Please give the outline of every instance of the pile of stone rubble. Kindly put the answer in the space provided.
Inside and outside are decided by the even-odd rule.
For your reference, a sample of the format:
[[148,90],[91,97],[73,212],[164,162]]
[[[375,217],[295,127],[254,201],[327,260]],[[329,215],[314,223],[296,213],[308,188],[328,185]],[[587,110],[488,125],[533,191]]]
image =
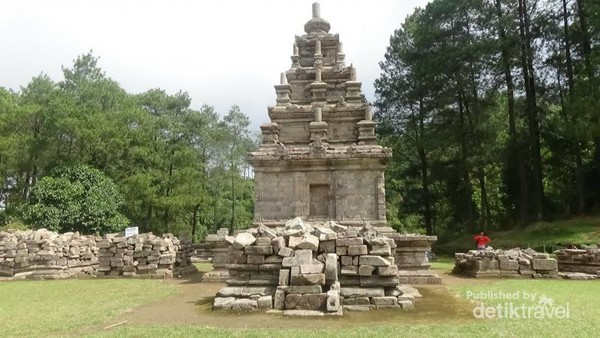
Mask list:
[[554,252],[557,258],[559,270],[561,271],[564,278],[571,279],[597,279],[600,275],[600,249],[595,248],[593,249],[566,249],[558,250]]
[[191,261],[194,252],[189,242],[181,242],[170,233],[161,237],[150,234],[142,234],[128,237],[118,234],[110,234],[103,237],[82,235],[72,232],[61,234],[43,229],[37,230],[0,232],[0,277],[7,277],[13,279],[49,279],[104,276],[119,277],[153,277],[166,278],[197,271]]
[[547,253],[540,253],[530,249],[522,250],[518,248],[507,250],[495,250],[491,249],[485,250],[471,250],[467,253],[455,253],[455,265],[453,273],[477,278],[485,277],[494,278],[504,277],[513,278],[555,278],[559,277],[557,260],[549,257]]
[[42,229],[37,230],[15,231],[0,232],[0,276],[9,277],[16,279],[52,279],[90,276],[94,275],[98,262],[96,241],[101,238],[94,236],[83,236],[76,232],[60,234]]
[[108,276],[112,277],[123,276],[128,277],[171,278],[181,272],[176,270],[176,266],[181,266],[182,272],[193,268],[190,259],[192,253],[188,251],[189,257],[180,256],[177,263],[177,253],[183,250],[179,240],[171,234],[165,234],[161,237],[149,233],[127,237],[113,234],[107,235],[97,243],[99,250],[98,257],[99,265],[96,272],[99,277]]
[[410,294],[399,285],[398,268],[394,263],[395,241],[380,234],[374,227],[366,226],[361,228],[345,227],[332,222],[313,227],[305,223],[299,217],[287,222],[285,227],[272,229],[262,225],[228,238],[231,242],[227,259],[227,268],[231,277],[226,281],[228,286],[219,290],[213,308],[234,310],[261,309],[276,311],[283,311],[284,315],[340,315],[344,310],[368,310],[376,308],[391,307],[409,309],[414,307],[414,294]]

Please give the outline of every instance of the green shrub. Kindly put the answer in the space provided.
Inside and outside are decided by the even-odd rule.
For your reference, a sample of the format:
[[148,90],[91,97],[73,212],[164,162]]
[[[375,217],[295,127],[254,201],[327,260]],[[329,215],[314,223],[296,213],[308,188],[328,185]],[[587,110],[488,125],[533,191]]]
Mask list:
[[122,231],[128,224],[127,218],[118,212],[124,201],[115,184],[99,170],[87,166],[77,165],[77,166],[57,168],[50,175],[39,180],[32,190],[27,204],[24,209],[23,218],[26,222],[36,228],[45,228],[59,232],[78,231],[88,234],[96,234]]

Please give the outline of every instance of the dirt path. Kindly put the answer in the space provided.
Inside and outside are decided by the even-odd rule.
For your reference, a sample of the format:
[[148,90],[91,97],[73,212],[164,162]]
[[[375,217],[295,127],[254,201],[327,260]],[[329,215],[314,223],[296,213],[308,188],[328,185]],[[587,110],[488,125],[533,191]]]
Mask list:
[[182,324],[215,327],[246,328],[266,327],[271,328],[305,328],[308,319],[312,328],[333,328],[355,326],[390,324],[398,323],[413,324],[450,321],[459,322],[472,320],[472,303],[460,297],[447,286],[452,285],[464,285],[486,283],[494,283],[490,280],[481,280],[458,278],[439,271],[444,285],[417,286],[424,297],[417,299],[416,309],[412,311],[399,311],[395,309],[366,312],[346,312],[342,318],[332,317],[318,317],[309,319],[284,317],[280,315],[261,313],[245,313],[215,312],[211,310],[214,297],[217,291],[226,285],[218,283],[200,283],[201,272],[185,278],[175,279],[167,281],[179,289],[180,293],[133,309],[113,321],[116,323],[127,320],[126,325],[142,325],[146,324],[167,325],[177,325]]

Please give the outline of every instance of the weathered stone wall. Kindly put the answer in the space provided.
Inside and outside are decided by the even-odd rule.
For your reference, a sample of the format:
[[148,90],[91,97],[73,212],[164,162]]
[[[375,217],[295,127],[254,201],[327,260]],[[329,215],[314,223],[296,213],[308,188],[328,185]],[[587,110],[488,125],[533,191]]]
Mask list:
[[202,282],[225,282],[229,277],[229,273],[226,267],[226,262],[228,254],[228,249],[231,245],[232,240],[230,238],[228,228],[223,228],[218,230],[216,234],[211,234],[207,235],[204,241],[195,247],[196,257],[202,257],[209,260],[213,266],[213,270],[205,273],[202,277]]
[[191,261],[194,249],[186,242],[182,243],[172,235],[168,234],[158,237],[151,234],[143,234],[130,237],[113,234],[102,237],[81,235],[77,232],[61,234],[41,229],[36,230],[0,232],[0,276],[16,279],[50,279],[80,277],[111,276],[134,277],[171,277],[196,270]]
[[549,257],[547,253],[540,253],[530,249],[522,250],[517,248],[509,250],[471,250],[467,253],[455,253],[455,265],[453,273],[477,278],[485,277],[494,278],[504,277],[513,278],[555,278],[559,277],[557,260]]
[[[121,276],[128,277],[171,278],[174,276],[174,272],[177,261],[177,252],[181,250],[181,243],[177,238],[170,234],[166,234],[162,236],[156,236],[150,233],[146,233],[127,237],[120,235],[107,235],[101,240],[97,244],[99,248],[98,258],[99,264],[97,271],[98,277],[116,277]],[[191,265],[191,262],[185,262],[181,256],[181,263]]]
[[77,277],[94,276],[98,263],[98,249],[95,243],[101,238],[94,236],[83,236],[78,233],[70,233],[60,234],[41,229],[36,230],[0,232],[0,276],[9,277],[16,279],[51,279]]
[[399,288],[397,267],[394,263],[394,241],[381,235],[372,227],[355,228],[342,226],[334,222],[328,222],[323,226],[312,227],[296,218],[287,222],[285,228],[272,229],[263,225],[237,235],[234,239],[227,260],[230,277],[227,281],[227,286],[219,291],[213,308],[234,310],[255,309],[275,309],[290,315],[298,313],[307,314],[342,314],[342,309],[355,310],[365,310],[383,307],[395,307],[412,308],[414,299]]
[[563,249],[555,252],[558,263],[558,269],[562,272],[577,272],[595,275],[600,275],[600,249]]

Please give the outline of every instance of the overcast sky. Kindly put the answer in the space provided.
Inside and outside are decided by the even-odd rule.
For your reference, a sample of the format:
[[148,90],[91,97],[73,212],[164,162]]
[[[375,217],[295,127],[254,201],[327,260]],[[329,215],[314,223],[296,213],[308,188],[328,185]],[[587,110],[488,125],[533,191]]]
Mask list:
[[[223,115],[232,104],[238,104],[252,122],[251,128],[257,131],[260,124],[268,121],[267,107],[275,104],[274,84],[279,82],[279,73],[290,68],[294,36],[304,34],[303,26],[311,17],[311,5],[315,0],[270,1],[266,0],[211,0],[207,1],[153,0],[3,0],[0,9],[0,86],[17,90],[28,83],[32,77],[44,72],[56,81],[62,80],[61,66],[70,67],[77,56],[92,50],[94,55],[100,57],[99,66],[130,93],[139,93],[154,88],[162,88],[171,94],[180,90],[187,91],[192,99],[192,108],[198,108],[205,103],[213,106]],[[373,82],[380,73],[378,62],[382,61],[391,34],[415,8],[425,6],[428,0],[321,0],[321,17],[331,23],[330,33],[338,33],[343,44],[347,63],[353,63],[357,69],[358,80],[363,82],[363,91],[370,101],[374,98]]]

